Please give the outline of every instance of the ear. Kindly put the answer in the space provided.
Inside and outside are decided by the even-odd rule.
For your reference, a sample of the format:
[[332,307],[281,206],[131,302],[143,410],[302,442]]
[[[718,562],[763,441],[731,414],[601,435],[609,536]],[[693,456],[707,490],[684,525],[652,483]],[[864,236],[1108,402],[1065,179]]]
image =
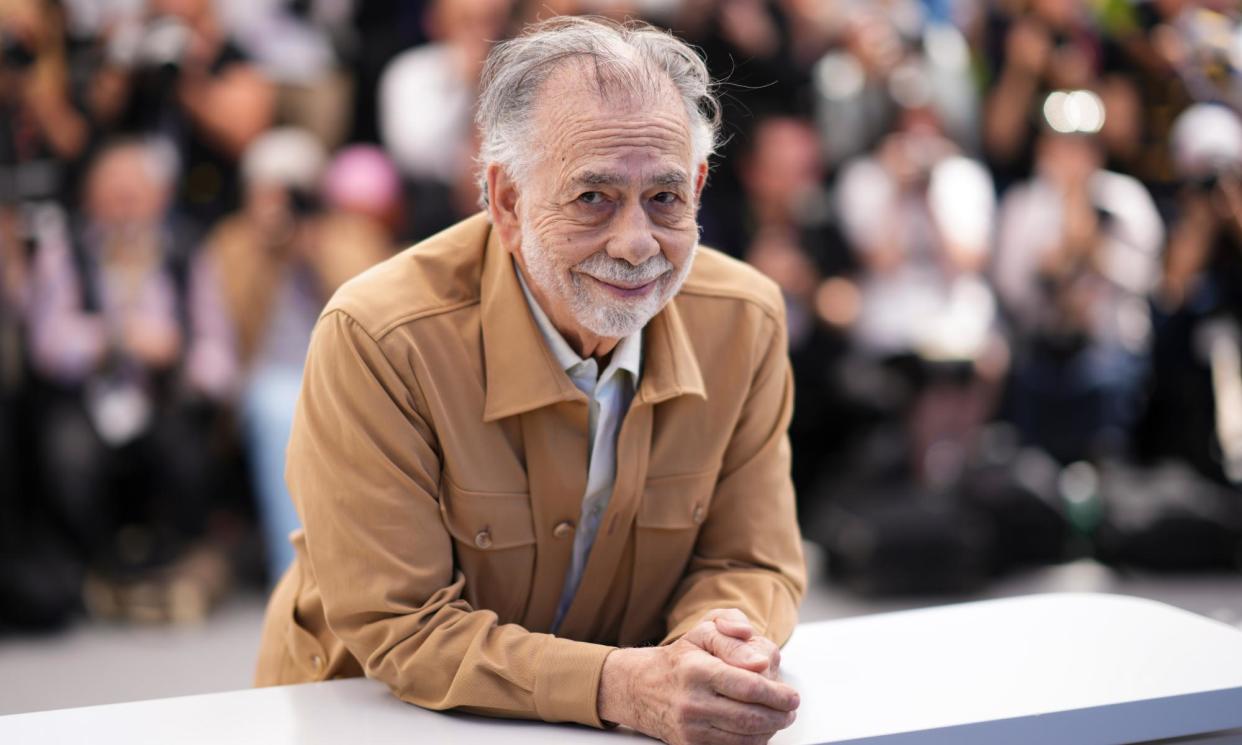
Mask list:
[[694,194],[696,203],[700,201],[702,191],[705,186],[709,169],[707,161],[705,160],[698,165],[694,179]]
[[488,208],[492,224],[497,231],[502,245],[511,252],[515,252],[519,248],[521,231],[518,210],[519,192],[515,181],[501,164],[492,162],[488,165],[486,173],[488,196]]

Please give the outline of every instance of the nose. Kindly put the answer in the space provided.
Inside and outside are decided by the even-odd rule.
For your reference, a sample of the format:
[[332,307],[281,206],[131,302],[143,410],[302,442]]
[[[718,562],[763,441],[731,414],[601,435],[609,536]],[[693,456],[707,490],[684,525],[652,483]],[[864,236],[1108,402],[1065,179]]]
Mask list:
[[661,252],[661,248],[652,231],[649,217],[644,209],[636,202],[629,202],[616,216],[613,234],[607,244],[606,251],[611,258],[624,260],[634,266],[638,266]]

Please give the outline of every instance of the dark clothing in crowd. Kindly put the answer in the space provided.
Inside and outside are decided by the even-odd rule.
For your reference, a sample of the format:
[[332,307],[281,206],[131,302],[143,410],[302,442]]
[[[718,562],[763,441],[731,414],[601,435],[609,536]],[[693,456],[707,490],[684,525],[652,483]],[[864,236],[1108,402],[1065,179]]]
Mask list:
[[[241,195],[236,155],[226,152],[202,135],[177,101],[180,69],[172,65],[142,67],[132,73],[132,91],[126,107],[116,126],[118,132],[161,137],[173,144],[183,174],[176,197],[176,210],[194,231],[192,237],[201,239],[214,223],[239,208]],[[233,66],[249,63],[246,54],[232,41],[225,41],[205,69],[211,78],[218,78]]]

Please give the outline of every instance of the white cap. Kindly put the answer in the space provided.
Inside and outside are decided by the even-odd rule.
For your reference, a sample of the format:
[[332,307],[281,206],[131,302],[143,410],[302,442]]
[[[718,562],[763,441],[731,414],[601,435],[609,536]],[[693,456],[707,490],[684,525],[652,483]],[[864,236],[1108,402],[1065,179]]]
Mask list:
[[1232,110],[1222,105],[1202,103],[1191,106],[1176,119],[1171,130],[1170,139],[1173,157],[1179,174],[1185,177],[1198,177],[1207,175],[1227,167],[1242,164],[1242,122]]
[[318,190],[320,178],[327,160],[326,150],[317,138],[305,130],[293,127],[284,127],[271,130],[258,137],[244,152],[241,165],[243,179],[246,184],[272,184],[314,192]]

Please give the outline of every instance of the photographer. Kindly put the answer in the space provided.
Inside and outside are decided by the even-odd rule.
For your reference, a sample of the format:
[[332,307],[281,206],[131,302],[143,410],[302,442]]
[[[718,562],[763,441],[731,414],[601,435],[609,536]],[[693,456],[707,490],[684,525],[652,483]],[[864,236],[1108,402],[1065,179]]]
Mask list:
[[275,89],[221,29],[210,0],[156,0],[143,24],[120,27],[109,41],[109,66],[101,73],[100,88],[117,92],[118,126],[122,132],[161,135],[175,143],[183,175],[175,203],[176,212],[189,219],[201,236],[216,220],[233,211],[238,205],[237,162],[245,148],[274,122]]
[[1230,479],[1229,460],[1237,457],[1227,438],[1230,409],[1219,400],[1232,378],[1216,380],[1211,371],[1221,352],[1237,348],[1238,328],[1242,318],[1242,122],[1234,111],[1213,103],[1191,106],[1174,123],[1170,145],[1182,184],[1156,300],[1154,375],[1149,411],[1141,431],[1141,453],[1151,459],[1174,456],[1184,458],[1207,476],[1221,480]]
[[1023,12],[1015,12],[1010,18],[993,18],[993,41],[985,58],[994,61],[991,86],[985,97],[982,136],[987,161],[1002,189],[1015,181],[1030,175],[1035,157],[1034,144],[1039,133],[1038,108],[1048,93],[1054,90],[1096,87],[1103,64],[1103,40],[1091,21],[1086,4],[1070,0],[1026,0]]
[[57,533],[39,487],[32,456],[39,390],[31,373],[25,325],[29,306],[35,296],[32,284],[32,253],[39,227],[64,214],[58,205],[72,201],[73,169],[88,146],[90,128],[72,92],[70,68],[59,5],[41,0],[1,0],[0,5],[0,624],[42,629],[64,624],[80,603],[80,567]]
[[1012,187],[1003,198],[994,282],[1014,335],[1013,417],[1026,439],[1068,462],[1095,454],[1117,454],[1127,446],[1137,412],[1149,354],[1150,326],[1147,298],[1156,281],[1165,228],[1148,193],[1135,178],[1104,170],[1102,148],[1095,137],[1105,118],[1103,103],[1092,92],[1080,91],[1051,93],[1044,105],[1044,130],[1036,142],[1035,177]]
[[96,579],[88,588],[88,603],[97,614],[168,620],[194,618],[204,613],[219,591],[219,562],[204,576],[197,564],[189,585],[177,583],[181,560],[203,555],[194,551],[205,532],[215,470],[209,436],[217,407],[232,389],[235,366],[232,340],[208,264],[190,260],[167,211],[176,175],[166,152],[148,143],[122,142],[103,147],[86,174],[81,224],[46,225],[40,233],[31,282],[29,332],[33,367],[53,388],[41,416],[39,464],[48,498]]
[[[245,195],[243,209],[220,222],[207,239],[206,254],[220,268],[226,311],[237,339],[244,376],[241,406],[242,423],[268,556],[269,573],[274,582],[293,558],[287,535],[299,525],[284,480],[284,456],[311,332],[326,300],[342,282],[390,253],[390,240],[376,223],[360,216],[348,217],[334,210],[324,211],[320,202],[320,182],[327,158],[323,148],[308,131],[280,127],[261,136],[246,152],[241,161]],[[384,173],[366,172],[366,189],[378,186]],[[390,171],[390,201],[395,202],[399,191],[397,175]]]
[[69,69],[62,28],[63,20],[53,4],[35,0],[3,0],[0,4],[0,204],[56,200],[67,204],[71,196],[68,169],[86,152],[92,130],[87,119],[73,101],[69,81]]
[[893,380],[901,395],[869,395],[880,405],[903,420],[909,445],[911,471],[924,485],[937,486],[953,481],[971,449],[979,428],[990,413],[995,390],[1004,371],[1003,346],[995,328],[995,300],[981,274],[990,256],[995,199],[991,178],[980,163],[963,155],[946,136],[938,115],[929,107],[902,108],[898,125],[871,154],[846,163],[836,187],[837,210],[846,236],[858,258],[858,307],[849,326],[859,370],[875,370],[853,378]]

